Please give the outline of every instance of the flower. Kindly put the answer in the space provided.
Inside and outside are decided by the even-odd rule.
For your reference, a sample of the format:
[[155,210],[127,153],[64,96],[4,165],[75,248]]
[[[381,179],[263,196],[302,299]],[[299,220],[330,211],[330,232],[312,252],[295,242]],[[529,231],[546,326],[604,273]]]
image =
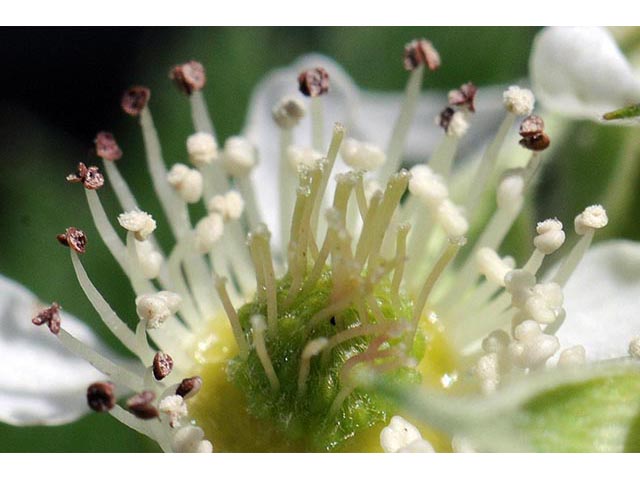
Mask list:
[[[91,250],[83,231],[70,227],[61,239],[68,249],[81,288],[109,329],[140,361],[137,367],[115,360],[72,333],[74,320],[58,316],[58,305],[32,316],[37,325],[47,324],[63,345],[99,369],[111,383],[95,378],[86,393],[89,405],[157,441],[165,451],[209,452],[215,449],[324,450],[369,448],[371,439],[386,451],[428,451],[470,444],[454,435],[474,433],[462,410],[443,426],[444,435],[400,417],[382,394],[366,389],[368,376],[400,390],[419,383],[457,394],[480,389],[492,400],[502,388],[550,365],[558,352],[566,363],[580,363],[582,347],[590,359],[590,346],[571,343],[560,353],[564,341],[553,334],[563,331],[570,298],[562,288],[573,283],[581,259],[610,286],[621,270],[610,271],[612,256],[621,256],[633,272],[638,245],[617,243],[588,252],[596,230],[607,226],[606,211],[599,205],[589,206],[575,218],[578,240],[553,275],[544,280],[538,273],[544,261],[561,247],[566,237],[561,222],[550,218],[538,224],[530,259],[521,267],[496,253],[517,217],[538,174],[549,137],[540,118],[531,115],[535,99],[529,90],[513,86],[505,90],[503,121],[479,161],[452,169],[459,143],[474,120],[476,87],[469,83],[449,95],[449,104],[436,120],[445,129],[427,164],[400,169],[425,70],[439,68],[439,56],[430,43],[425,40],[409,43],[404,61],[411,69],[404,101],[385,150],[376,145],[379,138],[357,114],[358,91],[337,65],[323,57],[309,57],[267,79],[259,90],[245,135],[228,139],[220,151],[203,100],[204,71],[198,69],[198,88],[181,88],[190,98],[197,137],[187,138],[185,149],[195,168],[180,164],[167,171],[150,110],[148,88],[129,89],[122,102],[126,112],[140,120],[153,184],[176,242],[167,256],[152,236],[157,222],[139,207],[111,158],[103,157],[103,167],[124,211],[117,220],[127,233],[124,243],[105,213],[93,183],[84,192],[103,241],[127,275],[136,294],[137,329],[131,332],[93,285],[77,255]],[[518,122],[525,161],[503,170],[498,157]],[[34,297],[5,279],[7,300],[30,308]],[[496,206],[485,224],[480,207],[486,194],[495,190]],[[193,225],[187,203],[203,202],[208,212]],[[310,99],[300,105],[290,98],[298,72],[299,90]],[[278,188],[264,181],[275,168],[269,158],[278,158]],[[623,281],[625,298],[636,298],[638,283]],[[274,108],[270,131],[264,128],[265,103]],[[19,421],[10,398],[3,416]],[[132,390],[124,407],[114,398]],[[335,120],[330,141],[324,118]],[[301,142],[296,134],[310,131],[309,142]],[[456,264],[453,259],[463,250],[469,252]],[[481,232],[469,243],[471,227]],[[7,344],[17,359],[21,351]]]

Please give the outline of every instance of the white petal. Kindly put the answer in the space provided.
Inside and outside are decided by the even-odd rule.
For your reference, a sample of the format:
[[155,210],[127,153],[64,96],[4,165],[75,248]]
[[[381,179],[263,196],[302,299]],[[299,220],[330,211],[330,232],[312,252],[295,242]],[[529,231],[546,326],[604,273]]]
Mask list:
[[640,79],[635,74],[610,33],[606,29],[598,27],[554,27],[544,29],[535,39],[532,54],[530,58],[530,72],[534,90],[539,101],[549,110],[572,117],[600,120],[603,114],[630,104],[640,102]]
[[640,243],[622,240],[616,240],[598,244],[590,249],[569,281],[564,291],[565,297],[566,320],[557,334],[563,349],[576,345],[583,345],[586,350],[586,357],[588,361],[626,356],[629,343],[633,337],[640,334]]
[[[280,231],[277,209],[278,201],[277,168],[279,156],[278,128],[272,118],[272,108],[284,95],[302,96],[298,92],[297,75],[306,68],[321,66],[327,70],[330,76],[330,92],[322,99],[325,106],[325,141],[328,147],[332,127],[335,122],[340,122],[346,127],[347,135],[361,141],[370,142],[386,150],[395,119],[399,112],[403,96],[400,92],[386,92],[360,91],[346,72],[334,61],[322,55],[313,54],[302,57],[291,65],[274,71],[260,82],[253,93],[243,134],[256,146],[260,157],[258,165],[252,173],[259,206],[263,206],[263,216],[272,233],[273,245],[280,244]],[[434,118],[447,104],[447,92],[432,92],[428,91],[422,95],[416,110],[416,117],[408,137],[405,157],[412,163],[425,160],[444,135],[434,123]],[[502,88],[481,88],[476,100],[478,113],[471,119],[472,127],[461,143],[461,155],[482,145],[495,131],[504,114],[502,106]],[[310,114],[306,114],[294,132],[294,143],[304,147],[311,146]],[[336,171],[343,171],[347,167],[339,160],[336,165]]]
[[[89,384],[103,377],[99,372],[86,362],[67,351],[45,325],[39,327],[32,324],[31,320],[43,306],[31,292],[16,282],[0,275],[0,421],[16,425],[58,424],[72,421],[89,411],[86,405],[86,389]],[[61,315],[62,326],[78,338],[95,347],[98,342],[90,330],[77,319],[63,311]]]

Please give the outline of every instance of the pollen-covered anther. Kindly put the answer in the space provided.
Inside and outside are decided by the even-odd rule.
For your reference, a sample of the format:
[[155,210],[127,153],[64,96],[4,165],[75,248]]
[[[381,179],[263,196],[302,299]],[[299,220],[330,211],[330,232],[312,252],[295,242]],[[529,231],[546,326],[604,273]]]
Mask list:
[[640,360],[640,336],[635,336],[630,342],[628,346],[628,352],[631,357],[635,359]]
[[534,115],[530,115],[523,120],[520,126],[519,133],[522,138],[519,142],[520,145],[529,150],[536,151],[542,151],[549,147],[550,143],[550,139],[544,131],[544,123],[541,117]]
[[127,408],[132,414],[138,418],[146,420],[156,418],[159,416],[158,410],[153,403],[156,397],[155,393],[151,391],[144,391],[135,395],[127,400],[126,404]]
[[306,109],[303,103],[298,99],[292,96],[285,96],[275,104],[272,110],[272,117],[276,124],[282,129],[289,130],[297,126],[306,113]]
[[86,396],[88,405],[93,411],[100,412],[106,412],[114,408],[116,403],[115,392],[115,387],[113,383],[109,382],[94,382],[87,389]]
[[183,397],[179,395],[171,395],[166,397],[165,397],[159,402],[158,407],[159,411],[165,414],[169,417],[169,424],[172,429],[180,426],[180,419],[188,415],[188,409]]
[[411,71],[417,68],[421,65],[426,65],[429,70],[434,71],[440,67],[440,55],[431,42],[425,39],[415,39],[404,46],[404,60],[403,62],[405,70]]
[[325,94],[329,91],[329,74],[324,68],[320,67],[309,69],[300,73],[298,77],[298,83],[300,92],[307,97],[316,97]]
[[473,372],[478,379],[483,393],[488,394],[496,390],[500,382],[499,354],[496,352],[490,352],[480,357],[473,368]]
[[198,202],[202,196],[203,188],[203,175],[196,169],[192,169],[185,165],[179,163],[173,165],[167,175],[167,181],[175,190],[186,203],[192,204]]
[[605,209],[600,205],[593,205],[588,207],[580,214],[575,218],[574,222],[575,230],[578,235],[585,235],[587,232],[603,228],[608,224],[608,217]]
[[173,359],[169,354],[162,352],[157,352],[154,357],[152,367],[154,378],[159,381],[163,379],[168,376],[171,372],[173,368],[174,363]]
[[191,398],[197,394],[200,390],[203,384],[203,379],[199,376],[196,376],[183,379],[176,389],[176,395],[184,398],[185,400]]
[[223,161],[225,168],[229,174],[235,177],[244,177],[248,175],[255,166],[257,162],[257,158],[254,146],[248,140],[243,137],[237,136],[233,136],[228,138],[225,142],[223,154]]
[[125,91],[121,100],[121,107],[126,113],[132,116],[138,116],[142,111],[144,109],[150,98],[151,94],[150,90],[146,87],[142,86],[133,86]]
[[424,439],[418,429],[404,418],[396,415],[392,417],[390,423],[380,432],[380,440],[381,446],[386,453],[403,453],[416,452],[431,453],[434,451],[432,446]]
[[69,174],[66,178],[67,181],[71,183],[82,183],[85,188],[89,190],[96,190],[100,188],[104,185],[104,176],[100,173],[99,168],[95,166],[87,167],[84,163],[80,162],[75,173]]
[[438,207],[436,217],[438,222],[450,239],[457,242],[465,236],[469,229],[469,225],[462,209],[446,198]]
[[475,112],[475,99],[478,89],[472,82],[469,82],[464,84],[458,89],[451,90],[448,94],[448,101],[450,105],[464,108],[470,112]]
[[216,140],[210,133],[202,132],[198,132],[189,136],[186,143],[187,153],[188,153],[190,162],[196,167],[201,168],[206,165],[210,164],[218,159],[218,146]]
[[375,170],[385,162],[386,156],[382,149],[372,144],[358,141],[352,138],[348,138],[344,140],[341,150],[342,157],[346,164],[356,170],[371,171]]
[[486,247],[480,248],[476,254],[476,263],[481,274],[483,274],[490,282],[503,287],[505,284],[504,280],[506,275],[514,268],[515,264],[510,258],[501,259],[497,253],[493,249]]
[[122,228],[135,234],[135,238],[139,241],[143,241],[147,239],[156,228],[156,222],[150,214],[136,209],[123,213],[118,216],[118,222]]
[[231,190],[223,195],[216,195],[209,200],[207,204],[207,210],[211,213],[216,213],[222,216],[223,220],[226,222],[232,220],[236,220],[240,218],[243,212],[245,204],[241,194],[235,190]]
[[161,291],[153,294],[144,294],[137,297],[135,301],[137,314],[141,321],[146,321],[146,329],[155,329],[161,327],[164,322],[172,315],[176,313],[181,303],[181,297],[175,293],[167,291]]
[[548,219],[537,224],[536,230],[538,234],[534,239],[534,247],[547,256],[553,253],[562,246],[565,240],[565,234],[562,223],[556,219]]
[[123,153],[112,134],[108,132],[102,131],[96,135],[94,142],[95,144],[96,155],[107,161],[117,161],[122,157]]
[[287,149],[286,154],[289,164],[294,171],[298,172],[300,168],[306,168],[310,169],[315,167],[320,160],[324,157],[323,154],[310,147],[303,147],[295,145],[290,145]]
[[558,367],[567,367],[584,365],[586,362],[586,353],[585,348],[581,345],[578,345],[564,349],[560,354],[558,360]]
[[87,242],[87,238],[84,232],[74,227],[70,227],[66,229],[65,234],[60,234],[56,237],[59,242],[63,245],[68,247],[78,253],[85,253],[86,249]]
[[535,97],[532,91],[528,89],[524,89],[517,86],[510,86],[507,90],[503,92],[503,104],[507,111],[519,116],[527,116],[531,114],[535,105]]
[[431,209],[436,209],[442,202],[448,198],[449,194],[448,188],[442,178],[438,175],[434,174],[432,170],[426,165],[417,165],[410,170],[411,176],[408,187],[411,194],[419,198],[425,205]]
[[514,269],[507,273],[504,278],[505,287],[512,297],[512,306],[519,308],[523,308],[526,302],[531,295],[536,283],[536,277],[531,273],[522,269]]
[[222,216],[217,213],[211,213],[197,222],[195,229],[195,245],[197,250],[201,253],[206,253],[210,251],[218,240],[221,238],[224,232],[224,221]]
[[533,287],[531,294],[524,304],[524,310],[532,319],[541,324],[549,324],[554,322],[563,312],[562,307],[564,299],[561,286],[556,283],[546,283],[544,284],[538,284]]
[[514,333],[515,340],[509,345],[509,355],[514,364],[521,368],[535,369],[544,366],[547,360],[553,356],[558,351],[560,347],[558,339],[554,336],[543,333],[539,324],[533,320],[526,320],[515,328]]
[[179,429],[174,435],[172,441],[172,450],[177,453],[212,453],[212,443],[204,439],[204,433],[201,428],[193,426],[186,426]]
[[149,240],[141,241],[135,240],[135,243],[138,260],[140,266],[143,274],[146,279],[154,279],[158,277],[163,263],[163,257],[155,248]]
[[56,335],[60,332],[61,320],[60,316],[60,312],[61,308],[58,304],[54,302],[51,306],[41,311],[32,319],[32,323],[38,326],[46,324],[51,332]]
[[191,95],[194,91],[198,91],[202,89],[206,82],[206,75],[204,67],[201,63],[192,60],[183,64],[174,66],[170,72],[169,76],[171,80],[173,80],[177,87],[187,95]]

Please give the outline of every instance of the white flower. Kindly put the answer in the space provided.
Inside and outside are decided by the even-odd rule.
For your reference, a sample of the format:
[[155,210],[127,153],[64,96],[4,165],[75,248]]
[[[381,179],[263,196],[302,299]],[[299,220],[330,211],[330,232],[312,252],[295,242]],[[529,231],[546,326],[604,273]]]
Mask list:
[[[539,224],[529,261],[519,267],[497,252],[519,213],[538,169],[541,154],[535,147],[493,187],[490,178],[504,170],[498,159],[502,145],[516,140],[506,135],[518,115],[528,113],[534,102],[523,89],[509,88],[500,132],[479,162],[465,165],[474,181],[472,188],[460,188],[461,176],[452,166],[462,138],[439,131],[415,134],[403,119],[388,136],[388,103],[399,109],[399,97],[359,92],[339,66],[324,57],[310,56],[265,78],[254,96],[244,135],[226,140],[221,162],[196,162],[199,170],[175,166],[169,175],[161,157],[152,151],[147,160],[159,198],[176,241],[166,256],[156,247],[150,215],[136,210],[120,215],[119,223],[130,232],[125,243],[115,235],[95,195],[90,200],[98,230],[131,281],[140,322],[134,332],[118,317],[92,283],[76,251],[69,251],[81,288],[111,332],[136,356],[146,373],[110,358],[91,340],[80,340],[71,334],[75,322],[63,315],[59,342],[106,373],[118,389],[136,391],[125,407],[107,405],[113,417],[156,440],[165,451],[209,452],[228,441],[203,415],[215,415],[215,422],[233,421],[234,415],[261,415],[281,432],[286,446],[290,436],[308,448],[331,448],[390,414],[365,392],[353,393],[366,372],[426,374],[420,361],[439,358],[438,336],[445,336],[461,362],[439,380],[445,389],[470,376],[482,392],[498,395],[503,382],[553,363],[547,360],[562,348],[562,364],[581,363],[583,347],[587,360],[625,355],[637,330],[640,245],[617,241],[589,249],[596,230],[607,224],[603,207],[591,206],[579,215],[575,228],[580,237],[548,281],[540,281],[539,268],[565,241],[561,223],[549,220]],[[80,395],[88,383],[99,378],[84,362],[71,362],[57,351],[53,336],[42,331],[30,332],[28,340],[6,325],[29,325],[34,296],[20,286],[0,277],[0,366],[0,418],[11,423],[55,423],[77,417],[87,410],[72,401],[63,413],[59,402],[44,400],[45,395]],[[380,436],[384,451],[426,452],[434,450],[418,427],[395,415]],[[307,99],[310,114],[303,118],[298,107],[290,119],[280,99],[295,92],[295,77],[306,67],[313,67],[306,80],[322,82],[323,69],[331,73],[331,94]],[[418,118],[435,116],[418,97],[421,66],[410,73],[408,99],[415,98]],[[479,197],[495,191],[496,207],[486,225],[478,221]],[[297,178],[288,164],[295,133],[295,144],[322,156],[305,155]],[[228,430],[242,442],[253,442],[260,436],[250,420]],[[139,112],[146,144],[158,142],[148,106]],[[24,368],[36,370],[45,362],[49,366],[47,381],[20,380]],[[210,214],[192,222],[186,204],[201,197]],[[404,158],[425,158],[430,153],[431,163],[394,173]],[[195,114],[194,131],[213,133],[209,119]],[[191,144],[188,153],[214,155],[210,137],[204,146]],[[229,395],[229,377],[250,402]],[[476,120],[469,116],[470,130],[464,141],[477,141]],[[422,357],[415,353],[414,337],[431,347]],[[184,179],[192,171],[201,179],[182,192]],[[345,131],[362,141],[350,142],[338,158]],[[413,101],[402,107],[399,118],[411,120]],[[202,113],[202,92],[194,91],[191,102]],[[471,225],[481,233],[476,241],[465,246]],[[462,247],[470,254],[457,265],[451,262]],[[501,93],[488,90],[496,105],[502,103]],[[385,153],[369,142],[388,146]],[[34,323],[47,323],[41,313]],[[480,121],[478,129],[496,121]],[[150,243],[137,248],[135,240]]]

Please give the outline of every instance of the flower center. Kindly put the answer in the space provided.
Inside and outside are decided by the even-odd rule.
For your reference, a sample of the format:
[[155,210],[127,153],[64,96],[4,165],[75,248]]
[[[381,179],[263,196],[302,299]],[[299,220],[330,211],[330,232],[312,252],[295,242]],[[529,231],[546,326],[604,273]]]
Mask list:
[[276,334],[261,330],[260,319],[267,316],[267,303],[258,299],[244,305],[237,311],[244,335],[253,346],[246,357],[239,354],[230,328],[219,328],[224,322],[220,318],[197,346],[196,357],[200,365],[204,387],[193,401],[191,412],[218,450],[226,451],[379,451],[379,432],[395,413],[393,407],[372,393],[358,388],[354,377],[358,370],[369,368],[393,381],[407,384],[425,382],[448,388],[455,382],[455,359],[447,345],[439,322],[423,319],[414,340],[414,332],[405,328],[404,318],[410,318],[413,308],[413,301],[402,294],[399,302],[392,300],[389,281],[381,281],[372,292],[384,317],[383,322],[369,306],[361,312],[354,303],[330,315],[324,313],[331,301],[332,273],[327,269],[313,290],[299,295],[291,302],[286,302],[291,280],[286,276],[278,282],[278,314]]

